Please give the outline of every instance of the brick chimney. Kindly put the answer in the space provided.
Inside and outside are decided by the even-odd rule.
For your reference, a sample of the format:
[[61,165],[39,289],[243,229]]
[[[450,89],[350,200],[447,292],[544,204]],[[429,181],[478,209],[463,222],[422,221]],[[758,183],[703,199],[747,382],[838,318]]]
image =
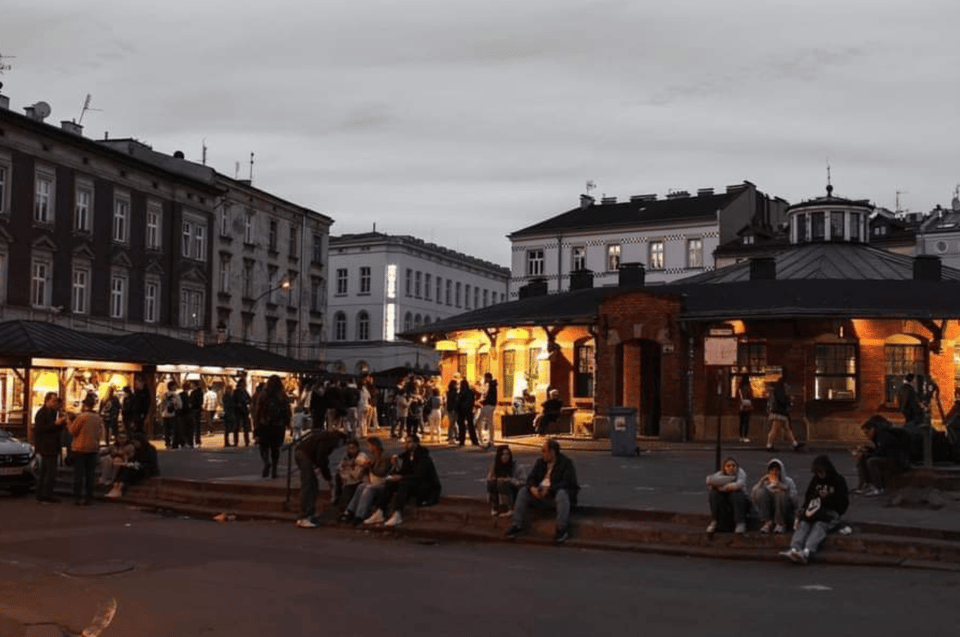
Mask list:
[[645,269],[642,263],[635,262],[633,263],[623,263],[619,266],[618,275],[618,283],[619,287],[634,288],[640,288],[645,286]]

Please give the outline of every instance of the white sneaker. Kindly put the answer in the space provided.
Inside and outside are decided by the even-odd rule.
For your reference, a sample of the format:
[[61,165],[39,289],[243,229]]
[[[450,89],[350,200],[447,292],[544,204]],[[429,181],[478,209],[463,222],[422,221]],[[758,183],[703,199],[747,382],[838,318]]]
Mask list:
[[387,527],[392,527],[400,525],[403,522],[402,517],[399,511],[395,511],[391,517],[383,525]]
[[109,492],[105,494],[105,497],[113,499],[120,498],[122,495],[122,487],[118,484],[113,486]]
[[368,525],[380,524],[384,522],[384,517],[382,511],[378,509],[364,520],[363,524]]
[[316,528],[317,526],[311,519],[307,518],[302,518],[297,520],[296,526],[300,528]]
[[746,527],[745,523],[737,523],[735,529],[735,534],[744,534],[746,531]]

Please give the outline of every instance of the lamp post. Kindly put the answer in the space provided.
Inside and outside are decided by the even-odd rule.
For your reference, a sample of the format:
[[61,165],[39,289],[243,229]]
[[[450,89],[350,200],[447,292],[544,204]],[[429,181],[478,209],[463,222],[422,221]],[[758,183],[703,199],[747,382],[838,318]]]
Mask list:
[[[248,302],[247,311],[251,312],[258,302],[265,297],[280,289],[289,289],[291,285],[290,281],[285,278],[279,282],[279,284],[268,289],[252,300]],[[244,335],[244,342],[246,343],[249,335]]]

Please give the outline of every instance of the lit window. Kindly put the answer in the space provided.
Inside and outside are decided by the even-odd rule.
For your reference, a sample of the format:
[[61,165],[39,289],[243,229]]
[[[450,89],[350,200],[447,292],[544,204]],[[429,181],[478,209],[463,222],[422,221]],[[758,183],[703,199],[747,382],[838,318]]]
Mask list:
[[857,352],[856,344],[815,344],[814,396],[815,400],[847,400],[856,398]]
[[703,267],[702,239],[698,238],[697,238],[687,240],[687,252],[688,268],[699,268]]
[[652,270],[664,270],[664,245],[663,241],[652,241],[649,245],[649,268]]
[[607,246],[607,271],[612,272],[619,270],[621,259],[621,246],[618,244],[612,244]]
[[918,342],[917,344],[886,344],[884,348],[886,373],[885,374],[886,399],[888,404],[896,404],[903,381],[907,374],[921,375],[925,374],[927,368],[926,347]]
[[576,397],[592,397],[594,392],[595,356],[595,347],[591,344],[580,344],[575,349],[575,385],[574,389]]

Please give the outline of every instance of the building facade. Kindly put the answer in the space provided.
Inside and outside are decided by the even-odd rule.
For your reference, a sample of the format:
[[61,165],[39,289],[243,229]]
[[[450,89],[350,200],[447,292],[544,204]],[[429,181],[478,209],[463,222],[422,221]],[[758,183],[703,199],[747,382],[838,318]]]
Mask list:
[[545,278],[550,292],[568,290],[573,273],[584,270],[593,272],[595,283],[601,286],[617,284],[620,263],[640,263],[646,268],[648,285],[666,283],[714,268],[714,251],[719,245],[735,238],[739,230],[747,225],[771,231],[781,223],[787,204],[784,200],[761,193],[754,184],[746,181],[741,184],[728,186],[722,194],[710,188],[699,189],[694,197],[685,191],[671,193],[661,200],[655,194],[634,196],[624,203],[614,197],[604,197],[598,205],[589,195],[582,195],[579,207],[510,234],[512,249],[510,298],[516,298],[519,288],[534,279]]
[[374,232],[331,237],[329,258],[327,356],[328,370],[344,373],[379,371],[396,367],[437,368],[437,354],[432,348],[397,338],[397,334],[423,326],[452,315],[501,303],[505,300],[509,271],[501,266],[409,236]]

